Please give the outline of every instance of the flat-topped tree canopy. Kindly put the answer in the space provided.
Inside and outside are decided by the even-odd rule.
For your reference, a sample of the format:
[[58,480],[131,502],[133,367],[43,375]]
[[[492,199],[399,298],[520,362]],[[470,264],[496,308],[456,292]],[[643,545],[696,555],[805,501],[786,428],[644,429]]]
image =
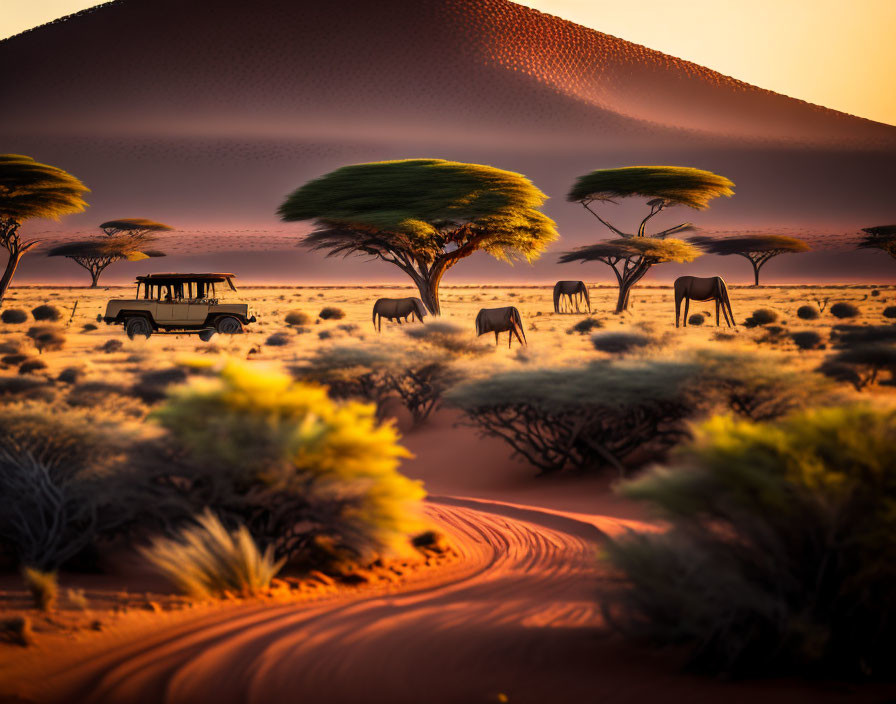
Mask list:
[[579,177],[566,198],[571,202],[594,200],[611,201],[615,198],[637,196],[665,201],[665,205],[682,205],[700,210],[706,209],[713,198],[732,195],[734,183],[725,177],[698,168],[675,166],[633,166],[617,168],[597,170]]
[[122,218],[101,223],[99,227],[108,235],[114,235],[120,233],[125,233],[133,235],[144,234],[151,232],[169,231],[174,228],[162,223],[142,218]]

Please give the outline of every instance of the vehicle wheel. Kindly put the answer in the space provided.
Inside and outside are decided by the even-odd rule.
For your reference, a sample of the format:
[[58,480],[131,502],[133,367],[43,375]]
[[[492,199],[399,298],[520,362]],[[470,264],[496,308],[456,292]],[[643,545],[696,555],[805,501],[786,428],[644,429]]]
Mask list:
[[135,337],[142,336],[145,338],[149,338],[152,333],[152,327],[150,323],[146,318],[140,317],[134,317],[126,320],[125,327],[126,333],[130,339],[134,339]]
[[219,334],[238,334],[243,333],[243,327],[241,322],[236,318],[232,316],[225,316],[218,319],[215,324],[215,328]]

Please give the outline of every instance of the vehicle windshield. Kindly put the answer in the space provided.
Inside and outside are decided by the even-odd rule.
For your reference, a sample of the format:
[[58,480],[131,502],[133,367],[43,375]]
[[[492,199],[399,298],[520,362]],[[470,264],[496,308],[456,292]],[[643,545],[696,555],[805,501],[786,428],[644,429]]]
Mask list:
[[[215,300],[219,298],[218,289],[213,281],[195,281],[185,280],[179,281],[151,282],[153,281],[138,282],[136,298],[141,299],[174,302],[191,302],[207,301],[211,299]],[[226,288],[223,284],[220,288],[222,294]]]

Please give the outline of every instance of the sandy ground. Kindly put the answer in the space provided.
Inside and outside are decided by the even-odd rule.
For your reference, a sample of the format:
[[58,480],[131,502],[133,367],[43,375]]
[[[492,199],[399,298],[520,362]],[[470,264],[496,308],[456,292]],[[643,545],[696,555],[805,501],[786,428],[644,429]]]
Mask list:
[[[459,558],[383,587],[337,588],[272,600],[186,606],[149,575],[79,578],[71,584],[85,584],[105,627],[47,633],[29,650],[0,645],[0,696],[0,701],[93,702],[340,702],[653,702],[659,697],[698,702],[837,701],[879,702],[896,695],[893,687],[776,680],[729,683],[681,673],[679,654],[654,652],[606,634],[595,594],[604,575],[597,556],[603,536],[631,528],[656,529],[642,509],[613,495],[610,478],[535,478],[533,469],[510,457],[502,441],[479,438],[472,429],[456,426],[457,414],[445,409],[416,431],[401,417],[405,445],[415,454],[402,471],[426,482],[429,517],[451,540]],[[82,332],[114,291],[16,289],[3,307],[29,309],[45,301],[61,307],[68,340],[64,349],[42,354],[50,378],[67,366],[84,365],[88,378],[125,386],[140,370],[170,366],[178,356],[221,352],[284,366],[333,339],[365,344],[406,339],[397,325],[378,336],[369,329],[369,309],[375,297],[409,295],[398,289],[245,289],[239,293],[260,311],[260,322],[242,336],[202,344],[193,336],[154,336],[147,341],[128,341],[119,327]],[[527,325],[529,345],[525,358],[501,345],[484,363],[492,367],[595,357],[586,336],[565,333],[581,316],[552,314],[549,288],[470,289],[451,288],[443,292],[443,308],[453,321],[470,325],[478,307],[517,304]],[[756,344],[761,331],[738,328],[731,340],[714,340],[715,326],[674,330],[669,289],[641,289],[635,294],[633,312],[620,318],[608,312],[616,296],[611,289],[597,289],[591,302],[608,329],[649,325],[670,353],[705,343],[763,350],[775,346],[793,365],[815,365],[824,352],[797,352],[790,342]],[[798,321],[794,309],[815,299],[854,302],[863,310],[859,322],[882,323],[881,310],[894,302],[891,288],[872,298],[869,288],[793,288],[733,289],[732,300],[739,321],[757,307],[774,307],[792,329],[825,329],[837,322],[826,313],[817,321]],[[343,308],[345,319],[313,323],[301,334],[283,324],[284,313],[295,308],[315,315],[325,303]],[[22,595],[6,580],[0,610],[11,612]],[[129,610],[115,615],[114,580],[128,590]],[[0,325],[0,343],[19,338],[26,325]],[[286,330],[292,343],[275,348],[264,345],[266,336]],[[122,340],[120,351],[98,351],[110,340]],[[80,302],[72,322],[67,323],[75,299]]]

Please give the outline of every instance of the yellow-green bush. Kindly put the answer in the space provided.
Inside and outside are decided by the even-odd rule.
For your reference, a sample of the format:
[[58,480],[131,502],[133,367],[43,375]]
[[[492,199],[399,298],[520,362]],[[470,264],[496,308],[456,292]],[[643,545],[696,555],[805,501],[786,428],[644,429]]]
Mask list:
[[397,472],[401,459],[408,456],[392,423],[378,423],[373,405],[353,401],[337,402],[328,397],[325,387],[295,382],[289,376],[242,362],[227,361],[216,378],[198,378],[171,393],[169,400],[153,414],[193,465],[185,482],[199,501],[212,508],[228,523],[244,522],[257,542],[273,545],[278,557],[305,559],[319,549],[331,556],[365,558],[381,552],[401,552],[407,548],[407,536],[421,529],[420,499],[425,495],[421,485]]
[[776,423],[758,423],[717,416],[696,429],[693,442],[679,451],[673,468],[657,470],[622,487],[625,496],[652,504],[670,527],[664,534],[632,534],[608,543],[605,554],[621,575],[618,586],[602,594],[607,618],[622,631],[660,643],[690,646],[694,665],[711,670],[745,673],[761,671],[814,670],[878,677],[892,677],[892,648],[896,622],[896,412],[862,407],[834,407],[792,415]]

